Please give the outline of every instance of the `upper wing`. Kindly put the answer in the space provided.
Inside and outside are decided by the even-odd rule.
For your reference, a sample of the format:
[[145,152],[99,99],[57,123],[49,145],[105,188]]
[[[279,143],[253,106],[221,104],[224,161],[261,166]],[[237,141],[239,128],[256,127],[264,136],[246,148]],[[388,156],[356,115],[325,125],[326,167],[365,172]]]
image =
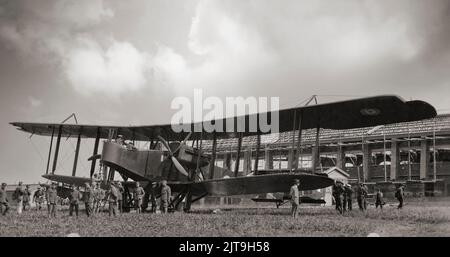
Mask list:
[[[314,128],[318,127],[332,129],[344,129],[364,127],[418,120],[435,117],[437,113],[434,107],[424,101],[410,101],[406,102],[396,96],[379,96],[303,107],[279,110],[279,132],[291,131],[293,127],[294,116],[299,117],[301,112],[303,129]],[[46,136],[57,135],[60,128],[62,137],[77,137],[80,132],[82,137],[89,138],[96,138],[98,134],[102,138],[108,138],[109,129],[115,129],[126,138],[145,141],[157,138],[159,135],[170,141],[176,140],[182,141],[188,132],[175,133],[170,124],[145,126],[127,126],[123,127],[115,126],[81,125],[50,123],[13,122],[12,125],[25,132]],[[226,132],[226,124],[234,120],[234,126],[236,131],[236,119],[244,119],[247,125],[249,120],[254,119],[259,120],[262,114],[271,117],[271,113],[259,113],[244,116],[222,119],[223,128],[221,132],[216,133],[217,139],[237,137],[235,132]],[[266,132],[261,129],[259,125],[254,132],[246,126],[243,136],[248,136]],[[198,127],[201,123],[184,124],[194,132],[194,127]],[[201,133],[195,131],[190,139],[197,139],[201,138]],[[203,133],[203,139],[212,139],[213,133]],[[220,120],[216,120],[214,124],[219,124]]]
[[201,195],[203,193],[208,193],[209,195],[220,196],[255,194],[282,192],[289,192],[290,189],[295,179],[299,179],[300,183],[299,190],[313,190],[327,187],[333,185],[334,180],[326,176],[303,173],[298,173],[288,174],[276,174],[229,178],[225,179],[217,179],[198,182],[192,184],[192,192],[197,195]]

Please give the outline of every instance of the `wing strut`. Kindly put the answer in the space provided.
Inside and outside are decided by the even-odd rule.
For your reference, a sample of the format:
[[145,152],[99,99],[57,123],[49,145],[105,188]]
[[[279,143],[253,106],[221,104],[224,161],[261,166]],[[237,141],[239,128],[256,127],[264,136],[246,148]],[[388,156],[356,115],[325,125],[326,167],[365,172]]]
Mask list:
[[49,170],[51,155],[53,143],[53,139],[55,130],[55,127],[52,128],[52,133],[51,138],[49,150],[48,157],[46,172],[46,176],[48,174]]
[[211,161],[209,167],[209,178],[212,179],[214,178],[214,172],[216,156],[217,144],[217,138],[215,130],[213,133],[213,143],[212,150]]
[[73,168],[72,172],[72,176],[75,176],[76,174],[78,159],[80,149],[81,137],[82,132],[82,128],[81,126],[80,131],[77,139],[77,143],[75,153]]
[[[99,145],[100,137],[101,128],[99,126],[97,129],[97,133],[95,142],[94,146],[93,155],[94,156],[98,154],[98,149]],[[95,170],[96,163],[96,159],[93,159],[91,164],[90,177],[92,178],[93,175]]]
[[315,144],[315,148],[313,148],[313,152],[312,154],[313,158],[312,163],[312,173],[315,173],[318,166],[319,168],[320,166],[320,137],[320,127],[319,125],[316,129]]
[[60,125],[58,130],[58,134],[56,146],[55,153],[54,157],[52,171],[52,173],[53,175],[56,170],[57,164],[59,152],[60,143],[61,139],[62,131],[62,125]]

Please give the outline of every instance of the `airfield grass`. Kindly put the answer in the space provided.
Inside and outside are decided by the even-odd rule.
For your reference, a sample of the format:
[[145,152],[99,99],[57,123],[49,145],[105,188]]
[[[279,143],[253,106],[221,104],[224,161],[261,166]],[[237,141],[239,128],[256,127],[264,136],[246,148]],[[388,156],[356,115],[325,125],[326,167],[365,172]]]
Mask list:
[[82,211],[79,218],[68,216],[68,210],[64,208],[58,212],[58,217],[53,219],[47,218],[46,211],[28,211],[19,216],[12,210],[5,216],[0,216],[0,236],[65,236],[71,233],[77,233],[81,236],[94,237],[129,236],[173,236],[177,237],[188,236],[200,237],[221,236],[332,236],[366,236],[370,233],[376,233],[382,236],[450,236],[450,201],[447,197],[443,199],[430,201],[418,200],[409,203],[401,210],[397,210],[394,203],[387,205],[382,211],[370,205],[366,213],[359,211],[355,205],[352,212],[341,215],[337,214],[333,207],[301,206],[298,217],[294,219],[289,216],[289,210],[288,206],[281,208],[256,207],[246,208],[241,207],[222,209],[216,213],[212,213],[213,208],[194,208],[192,213],[187,214],[180,212],[165,214],[145,214],[126,213],[116,217],[108,217],[108,213],[101,213],[96,216],[88,218]]

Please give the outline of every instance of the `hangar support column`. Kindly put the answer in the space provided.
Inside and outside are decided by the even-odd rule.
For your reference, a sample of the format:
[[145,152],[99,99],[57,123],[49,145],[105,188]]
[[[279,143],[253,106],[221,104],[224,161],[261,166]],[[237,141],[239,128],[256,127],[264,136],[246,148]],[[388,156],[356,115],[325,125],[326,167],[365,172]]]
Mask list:
[[252,168],[251,167],[251,159],[252,153],[250,148],[248,147],[244,153],[244,165],[243,169],[244,173],[244,176],[250,173]]
[[223,157],[224,158],[223,161],[223,168],[231,171],[231,153],[225,153]]
[[345,153],[344,149],[342,145],[339,145],[337,148],[337,152],[336,167],[341,168],[339,169],[344,169],[345,167]]
[[420,179],[426,179],[428,171],[428,166],[430,162],[430,157],[429,150],[430,152],[429,145],[429,144],[426,139],[422,139],[421,142],[420,161]]
[[265,170],[272,170],[273,168],[273,153],[266,145],[265,152]]
[[396,180],[399,178],[400,164],[400,157],[399,142],[395,139],[393,138],[391,141],[391,155],[390,174],[390,180]]
[[369,180],[370,179],[369,175],[369,171],[371,162],[371,153],[370,149],[369,144],[365,143],[364,142],[362,146],[363,160],[363,181],[365,182]]
[[288,169],[290,170],[294,169],[295,160],[294,157],[295,159],[294,149],[292,148],[291,147],[288,151]]
[[311,152],[312,154],[311,159],[312,171],[313,173],[317,171],[315,170],[318,168],[320,168],[320,157],[318,146],[315,145],[311,147]]

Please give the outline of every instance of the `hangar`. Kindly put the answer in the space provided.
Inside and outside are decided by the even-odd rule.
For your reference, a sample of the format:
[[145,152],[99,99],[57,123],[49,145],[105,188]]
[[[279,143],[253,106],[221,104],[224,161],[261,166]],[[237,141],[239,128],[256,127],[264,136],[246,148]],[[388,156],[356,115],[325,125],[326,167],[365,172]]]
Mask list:
[[[390,192],[394,190],[396,185],[400,183],[406,183],[406,193],[412,196],[442,196],[450,194],[450,114],[441,114],[435,118],[412,122],[406,122],[372,127],[338,130],[320,129],[318,146],[315,138],[317,131],[313,129],[302,130],[300,148],[296,147],[292,142],[298,142],[298,132],[294,131],[260,136],[261,143],[257,155],[257,136],[243,138],[239,169],[239,176],[252,175],[263,169],[274,173],[281,172],[297,167],[316,172],[323,172],[332,167],[338,167],[350,175],[349,181],[354,183],[361,182],[367,183],[371,192],[377,187],[387,192],[387,197],[391,196]],[[238,143],[238,139],[224,139],[217,142],[217,151],[216,166],[234,170]],[[204,150],[208,152],[213,148],[211,142],[205,141]],[[258,167],[254,167],[256,155],[258,158]],[[225,176],[233,174],[222,174],[218,172],[215,176]],[[314,150],[319,146],[319,154]],[[300,153],[295,152],[300,149]]]

